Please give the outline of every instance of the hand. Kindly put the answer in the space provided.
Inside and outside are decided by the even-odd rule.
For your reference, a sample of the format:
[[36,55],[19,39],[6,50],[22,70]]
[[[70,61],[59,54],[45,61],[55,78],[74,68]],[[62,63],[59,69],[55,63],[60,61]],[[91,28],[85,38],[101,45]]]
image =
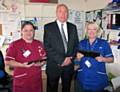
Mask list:
[[41,63],[41,67],[42,66],[46,64],[46,61],[42,61]]
[[79,69],[78,68],[81,66],[77,65],[74,65],[74,69],[75,71]]
[[61,66],[61,67],[66,66],[72,63],[71,58],[73,57],[66,57],[64,61]]
[[38,62],[33,65],[35,66],[42,66],[47,62],[45,61],[41,61],[43,62]]
[[77,53],[76,58],[79,62],[81,58],[85,56],[84,55],[80,53]]
[[35,63],[28,64],[28,62],[24,62],[26,63],[23,63],[23,66],[26,68],[32,67],[34,64]]
[[98,57],[95,58],[95,59],[100,62],[104,61],[104,57],[100,56]]

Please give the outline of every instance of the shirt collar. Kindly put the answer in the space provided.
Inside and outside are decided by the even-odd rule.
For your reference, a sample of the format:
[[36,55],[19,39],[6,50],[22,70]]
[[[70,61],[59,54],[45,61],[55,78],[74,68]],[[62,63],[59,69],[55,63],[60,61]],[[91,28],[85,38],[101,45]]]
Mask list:
[[64,24],[62,25],[67,25],[67,23],[66,22],[62,23],[58,20],[57,21],[58,26],[59,25]]

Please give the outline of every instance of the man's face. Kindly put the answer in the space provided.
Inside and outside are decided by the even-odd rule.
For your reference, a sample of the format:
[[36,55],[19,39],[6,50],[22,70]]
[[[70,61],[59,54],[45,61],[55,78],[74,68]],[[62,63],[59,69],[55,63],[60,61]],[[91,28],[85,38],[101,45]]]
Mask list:
[[67,7],[61,6],[57,8],[56,15],[58,20],[63,23],[67,21],[68,17],[68,10],[65,8]]

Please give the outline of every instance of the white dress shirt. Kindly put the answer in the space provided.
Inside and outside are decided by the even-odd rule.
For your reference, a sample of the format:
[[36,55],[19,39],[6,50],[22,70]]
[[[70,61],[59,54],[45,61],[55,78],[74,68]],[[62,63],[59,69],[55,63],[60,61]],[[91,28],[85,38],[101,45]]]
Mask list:
[[63,24],[63,27],[66,39],[68,42],[68,34],[67,27],[67,23],[66,22],[62,23],[58,20],[57,21],[58,26],[60,30],[61,33],[61,24]]

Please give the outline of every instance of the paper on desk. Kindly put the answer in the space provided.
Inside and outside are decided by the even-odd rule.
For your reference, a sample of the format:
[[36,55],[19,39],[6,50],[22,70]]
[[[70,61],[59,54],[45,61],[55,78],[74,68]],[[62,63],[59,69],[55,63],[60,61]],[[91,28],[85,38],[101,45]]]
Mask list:
[[114,90],[118,88],[119,86],[120,88],[120,76],[113,78],[111,81],[113,85]]

